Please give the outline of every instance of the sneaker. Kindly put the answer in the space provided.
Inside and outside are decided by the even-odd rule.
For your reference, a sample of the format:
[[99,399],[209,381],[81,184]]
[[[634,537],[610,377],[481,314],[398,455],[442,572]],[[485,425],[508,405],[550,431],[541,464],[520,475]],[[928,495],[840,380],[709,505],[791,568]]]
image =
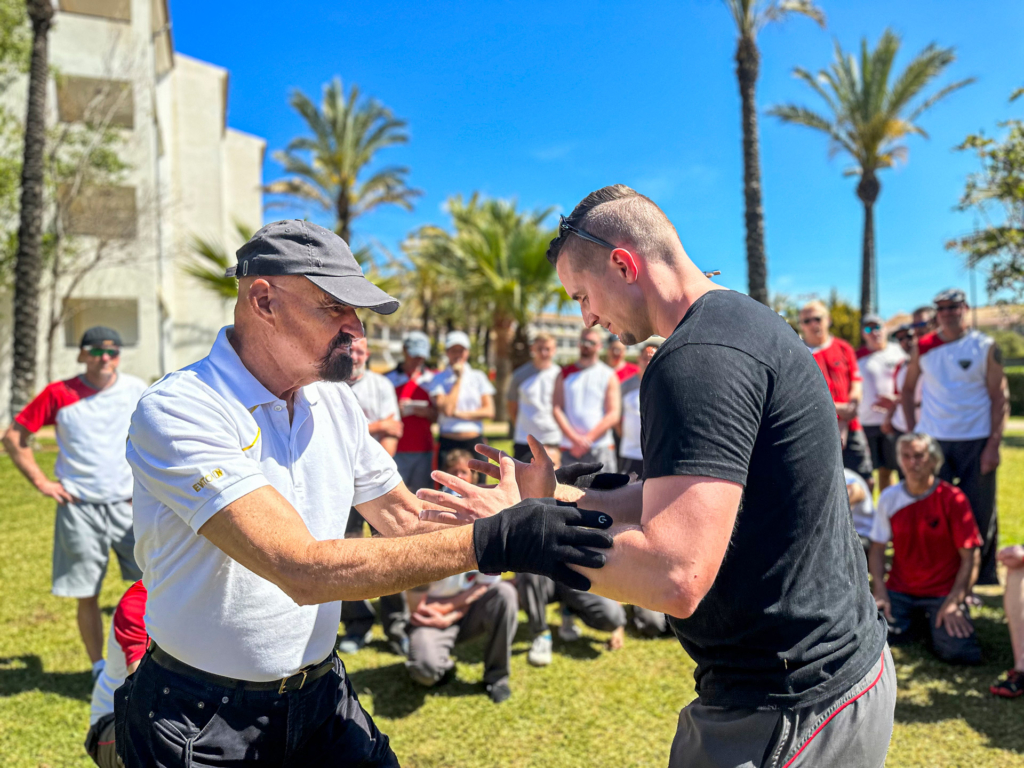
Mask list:
[[578,641],[582,636],[582,632],[576,623],[575,618],[569,614],[562,614],[562,623],[558,631],[558,635],[561,640],[568,643]]
[[105,659],[100,659],[99,661],[95,662],[92,666],[91,674],[92,678],[92,683],[95,684],[97,680],[102,673],[105,666]]
[[534,666],[546,666],[552,663],[552,637],[550,631],[546,631],[534,638],[527,657],[528,662]]
[[372,638],[372,631],[368,631],[363,635],[345,635],[338,641],[337,648],[338,652],[345,654],[355,654],[369,643]]
[[488,694],[493,703],[500,704],[508,699],[511,695],[511,691],[507,680],[503,680],[493,684],[487,685],[486,688]]
[[1024,695],[1024,672],[1014,669],[1010,669],[1002,679],[990,687],[990,692],[994,695],[1006,698],[1016,698]]
[[409,653],[409,640],[407,636],[403,636],[398,639],[388,639],[387,646],[390,652],[396,655],[404,657],[408,657]]

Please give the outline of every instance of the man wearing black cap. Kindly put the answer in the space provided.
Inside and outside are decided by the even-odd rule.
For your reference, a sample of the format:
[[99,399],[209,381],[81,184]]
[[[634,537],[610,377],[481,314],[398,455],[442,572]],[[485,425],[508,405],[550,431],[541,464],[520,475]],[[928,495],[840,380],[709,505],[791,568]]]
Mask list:
[[[567,562],[601,567],[605,556],[585,547],[610,547],[609,534],[581,524],[608,527],[608,518],[561,506],[554,514],[517,508],[455,529],[420,520],[425,507],[402,483],[393,459],[368,433],[366,419],[350,389],[321,383],[347,380],[352,373],[351,342],[364,334],[356,307],[390,315],[399,303],[364,278],[346,243],[331,231],[302,220],[268,224],[237,252],[239,287],[233,325],[221,331],[208,357],[161,380],[145,393],[132,419],[126,454],[134,474],[136,551],[148,591],[146,623],[152,642],[136,673],[115,694],[116,746],[126,766],[240,764],[397,766],[389,742],[362,708],[334,648],[342,600],[356,601],[391,594],[475,568],[490,573],[517,570],[576,579]],[[382,537],[343,539],[350,507],[355,507]],[[520,501],[509,458],[504,480],[492,491],[506,506]]]
[[[50,384],[17,415],[3,437],[4,446],[16,466],[36,489],[57,502],[53,558],[53,595],[78,599],[78,627],[93,668],[94,679],[102,669],[103,629],[98,597],[112,546],[118,558],[123,579],[134,581],[141,577],[133,555],[134,541],[132,526],[132,474],[123,454],[131,414],[146,386],[140,379],[118,372],[121,338],[116,330],[99,326],[88,329],[81,339],[78,362],[87,365],[84,374]],[[54,425],[59,450],[55,468],[56,480],[50,480],[36,463],[29,437],[47,425]]]

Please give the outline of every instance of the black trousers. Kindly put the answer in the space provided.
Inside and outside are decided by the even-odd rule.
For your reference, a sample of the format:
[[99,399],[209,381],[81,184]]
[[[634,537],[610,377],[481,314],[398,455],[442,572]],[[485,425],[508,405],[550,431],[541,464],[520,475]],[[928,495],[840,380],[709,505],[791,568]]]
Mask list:
[[334,657],[334,669],[297,691],[279,694],[275,691],[250,691],[213,685],[163,668],[147,654],[136,672],[115,692],[116,748],[126,768],[144,768],[180,766],[315,766],[400,766],[386,735],[382,734],[357,699],[340,658]]
[[975,440],[949,441],[940,440],[939,444],[945,456],[945,460],[939,472],[940,478],[951,482],[958,478],[958,486],[968,498],[983,541],[978,583],[982,585],[998,585],[996,562],[998,527],[996,504],[996,471],[986,474],[981,474],[981,455],[987,442],[987,437]]

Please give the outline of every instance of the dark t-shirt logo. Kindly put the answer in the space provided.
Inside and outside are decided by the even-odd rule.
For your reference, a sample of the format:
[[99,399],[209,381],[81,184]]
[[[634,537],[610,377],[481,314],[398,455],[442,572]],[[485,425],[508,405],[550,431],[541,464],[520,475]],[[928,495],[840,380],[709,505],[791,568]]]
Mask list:
[[971,365],[972,361],[968,359],[962,359],[958,361],[960,366],[963,370],[967,370]]
[[939,518],[933,518],[925,520],[928,526],[933,529],[937,529],[941,522]]

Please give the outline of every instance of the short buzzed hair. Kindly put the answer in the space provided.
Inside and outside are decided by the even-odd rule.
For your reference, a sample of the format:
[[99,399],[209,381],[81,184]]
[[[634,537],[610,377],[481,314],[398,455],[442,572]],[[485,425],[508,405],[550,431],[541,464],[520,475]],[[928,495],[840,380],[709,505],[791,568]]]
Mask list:
[[[623,243],[632,247],[647,259],[671,263],[679,240],[675,228],[661,209],[649,198],[622,184],[616,184],[604,187],[589,194],[576,206],[565,222],[594,236],[615,244]],[[554,266],[567,242],[574,240],[570,255],[576,267],[595,266],[602,263],[599,257],[605,249],[568,231],[560,232],[548,247],[547,257]]]
[[830,317],[830,312],[826,304],[820,300],[815,299],[804,304],[799,310],[801,313],[810,310],[816,309],[825,315]]
[[554,335],[548,332],[538,332],[533,338],[531,344],[554,342],[557,340]]

